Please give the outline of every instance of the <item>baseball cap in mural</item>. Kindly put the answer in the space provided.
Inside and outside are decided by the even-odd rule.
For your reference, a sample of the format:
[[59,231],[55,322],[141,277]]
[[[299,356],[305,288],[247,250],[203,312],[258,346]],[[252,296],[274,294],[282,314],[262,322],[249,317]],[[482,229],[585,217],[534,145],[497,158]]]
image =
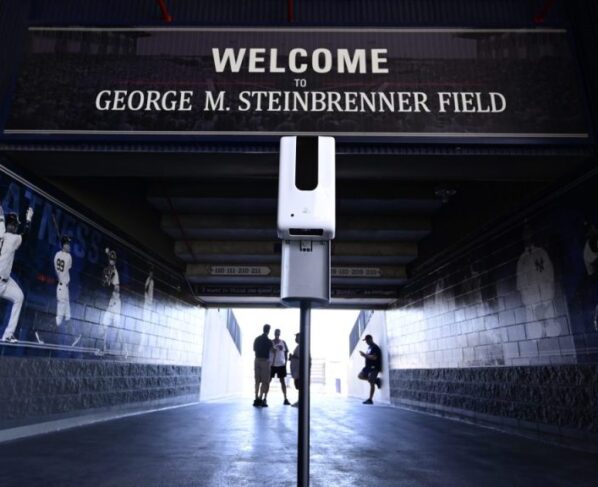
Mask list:
[[368,339],[372,339],[372,336],[368,334],[369,335],[366,335],[362,341],[367,341]]

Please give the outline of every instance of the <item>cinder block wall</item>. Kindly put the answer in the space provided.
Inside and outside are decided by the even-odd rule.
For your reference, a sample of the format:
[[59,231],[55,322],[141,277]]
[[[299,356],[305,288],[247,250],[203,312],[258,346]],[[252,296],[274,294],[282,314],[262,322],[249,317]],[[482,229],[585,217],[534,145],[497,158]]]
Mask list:
[[596,314],[598,298],[598,233],[592,226],[598,224],[598,215],[594,181],[589,181],[545,207],[542,211],[484,239],[474,246],[463,245],[463,251],[420,271],[422,278],[413,280],[403,289],[400,306],[386,313],[390,359],[391,403],[398,405],[488,424],[527,435],[536,436],[584,447],[598,448],[598,421],[595,413],[598,409],[598,318]]
[[126,363],[98,360],[3,357],[0,361],[0,394],[3,399],[0,403],[1,424],[4,428],[64,418],[75,415],[112,411],[116,413],[197,402],[201,376],[201,368],[172,365]]
[[[16,251],[10,277],[23,293],[24,299],[14,336],[17,342],[0,342],[0,429],[4,429],[84,415],[126,412],[199,401],[205,313],[188,295],[182,276],[95,223],[18,176],[10,173],[0,166],[0,201],[5,212],[17,212],[23,221],[27,207],[35,209],[30,231]],[[59,235],[70,235],[72,266],[68,273],[68,301],[70,305],[70,319],[59,311],[57,289],[62,278],[55,269],[55,257],[60,249]],[[109,265],[106,247],[116,253],[115,266],[119,282],[119,306],[113,307],[115,285],[106,281]],[[13,304],[6,299],[0,299],[0,335],[6,330]]]

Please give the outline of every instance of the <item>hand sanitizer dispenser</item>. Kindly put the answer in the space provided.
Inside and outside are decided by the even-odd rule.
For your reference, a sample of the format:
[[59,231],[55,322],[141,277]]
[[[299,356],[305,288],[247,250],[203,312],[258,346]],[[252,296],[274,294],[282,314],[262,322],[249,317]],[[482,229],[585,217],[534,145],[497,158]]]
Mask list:
[[326,305],[330,300],[331,289],[330,274],[330,241],[335,236],[335,140],[331,137],[282,137],[280,148],[280,160],[278,214],[278,235],[282,240],[281,285],[281,299],[284,304],[294,306],[304,303]]
[[277,221],[279,238],[289,240],[332,240],[335,234],[335,140],[331,137],[282,137],[280,145],[278,215]]

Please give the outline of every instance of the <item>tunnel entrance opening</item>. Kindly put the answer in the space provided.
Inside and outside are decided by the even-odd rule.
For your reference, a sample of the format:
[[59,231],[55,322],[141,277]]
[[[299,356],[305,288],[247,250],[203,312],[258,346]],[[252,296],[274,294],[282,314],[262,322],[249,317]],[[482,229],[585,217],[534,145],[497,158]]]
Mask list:
[[[290,354],[296,348],[295,333],[299,333],[299,309],[248,308],[237,308],[229,310],[208,311],[208,315],[221,313],[223,317],[233,313],[238,324],[241,337],[241,353],[227,336],[231,331],[222,328],[222,322],[207,320],[204,341],[204,350],[201,398],[206,400],[224,397],[238,397],[250,403],[254,395],[254,360],[253,343],[255,338],[260,335],[264,324],[271,324],[270,339],[274,338],[274,330],[281,329],[280,338],[285,341]],[[318,395],[331,395],[367,397],[367,388],[362,388],[360,382],[356,377],[358,372],[357,367],[363,365],[361,357],[353,365],[350,350],[350,335],[360,312],[356,310],[312,310],[312,342],[311,354],[312,358],[311,381],[312,393]],[[279,378],[274,378],[270,384],[269,399],[277,404],[283,402],[283,395]],[[287,362],[287,376],[285,382],[287,388],[289,400],[296,401],[297,393],[290,372],[290,364]],[[380,337],[379,345],[385,350],[384,338]],[[211,322],[214,327],[220,326],[220,332],[211,329]]]

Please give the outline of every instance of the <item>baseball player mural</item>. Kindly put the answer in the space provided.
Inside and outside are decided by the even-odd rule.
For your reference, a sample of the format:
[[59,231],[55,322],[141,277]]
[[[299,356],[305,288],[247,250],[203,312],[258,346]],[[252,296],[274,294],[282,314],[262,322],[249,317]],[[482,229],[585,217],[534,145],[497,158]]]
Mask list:
[[7,327],[4,331],[1,340],[7,342],[13,343],[17,341],[15,333],[17,327],[24,298],[23,292],[19,286],[11,276],[12,268],[16,251],[18,250],[30,230],[33,214],[33,210],[30,206],[26,212],[25,223],[20,233],[19,232],[20,222],[17,213],[9,213],[5,215],[2,207],[0,204],[0,297],[13,303]]
[[116,262],[117,256],[115,251],[106,247],[105,252],[108,258],[108,265],[104,268],[102,282],[103,286],[112,288],[111,296],[106,310],[102,319],[102,324],[104,328],[103,347],[103,351],[106,351],[109,326],[113,326],[117,328],[117,341],[120,336],[120,320],[121,310],[120,287],[119,275],[116,266]]
[[144,303],[143,320],[147,322],[151,321],[151,314],[153,303],[154,286],[153,269],[150,269],[148,276],[146,279],[144,289]]
[[[71,237],[64,235],[60,237],[61,249],[55,255],[53,260],[54,268],[57,278],[56,299],[57,297],[56,322],[58,328],[63,322],[70,321],[71,317],[70,295],[69,291],[70,277],[70,271],[72,267],[71,242]],[[71,346],[76,346],[81,338],[80,333],[74,340]]]
[[[586,231],[586,239],[583,251],[583,257],[586,273],[591,282],[592,282],[591,287],[595,287],[596,278],[598,275],[598,228],[592,223],[584,221],[584,227]],[[596,305],[594,309],[593,324],[595,331],[598,331],[598,305]]]
[[516,288],[520,293],[522,302],[526,309],[527,321],[531,322],[541,320],[545,329],[545,335],[551,337],[560,335],[562,331],[559,322],[555,320],[549,320],[555,316],[553,302],[555,295],[555,277],[553,264],[545,249],[534,244],[531,229],[526,223],[523,230],[523,239],[525,247],[517,262]]
[[67,236],[62,236],[60,240],[61,242],[61,249],[54,255],[54,267],[58,282],[56,290],[57,301],[56,324],[59,327],[63,321],[69,321],[71,318],[71,314],[69,294],[70,272],[72,265],[72,257],[70,253],[70,248],[71,238]]

